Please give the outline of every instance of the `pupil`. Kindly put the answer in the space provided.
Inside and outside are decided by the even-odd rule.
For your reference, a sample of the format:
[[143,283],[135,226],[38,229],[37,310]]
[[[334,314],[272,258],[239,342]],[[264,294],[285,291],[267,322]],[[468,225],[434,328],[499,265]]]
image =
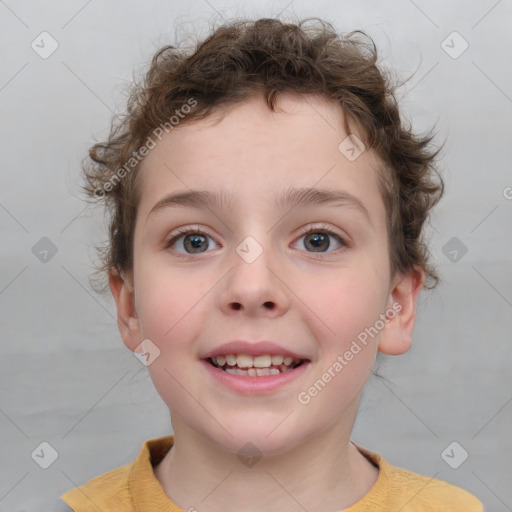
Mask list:
[[325,234],[321,233],[311,233],[306,236],[306,246],[309,242],[312,246],[314,252],[320,252],[329,248],[329,238]]
[[[204,235],[196,234],[191,235],[187,235],[185,238],[185,242],[184,244],[186,249],[190,252],[204,252],[196,249],[201,249],[201,246],[206,240]],[[204,248],[205,251],[208,246],[207,242]]]

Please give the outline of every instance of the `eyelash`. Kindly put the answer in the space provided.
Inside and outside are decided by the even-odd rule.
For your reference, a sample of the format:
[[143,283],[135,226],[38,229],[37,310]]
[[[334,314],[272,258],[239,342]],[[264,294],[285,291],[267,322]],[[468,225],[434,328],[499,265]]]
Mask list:
[[338,240],[341,246],[339,248],[326,252],[316,252],[312,251],[307,253],[315,257],[322,260],[325,256],[323,255],[329,255],[336,252],[347,248],[351,246],[346,240],[346,239],[328,227],[324,225],[318,225],[310,228],[304,232],[300,234],[297,240],[302,238],[311,233],[319,233],[323,234],[325,233],[332,236]]
[[[321,225],[319,226],[312,227],[298,236],[296,240],[297,240],[311,233],[325,233],[338,239],[341,247],[327,252],[323,252],[305,251],[319,259],[323,259],[327,255],[331,254],[341,249],[351,247],[351,246],[343,237],[326,226]],[[202,231],[196,228],[190,227],[180,227],[182,228],[177,228],[172,237],[164,242],[164,248],[168,249],[173,246],[176,242],[178,240],[185,235],[190,234],[198,234],[205,235],[213,239],[213,237]],[[193,253],[176,253],[184,257],[195,255]],[[203,253],[194,253],[198,255]]]

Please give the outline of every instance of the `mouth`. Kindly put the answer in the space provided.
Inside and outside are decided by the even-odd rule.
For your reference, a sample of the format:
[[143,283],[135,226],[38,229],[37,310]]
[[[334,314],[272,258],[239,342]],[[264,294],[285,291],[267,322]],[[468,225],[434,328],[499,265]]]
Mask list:
[[212,366],[229,374],[247,377],[262,377],[278,375],[289,372],[308,362],[308,360],[295,358],[289,356],[264,354],[264,355],[253,356],[246,354],[228,354],[205,358],[205,361]]

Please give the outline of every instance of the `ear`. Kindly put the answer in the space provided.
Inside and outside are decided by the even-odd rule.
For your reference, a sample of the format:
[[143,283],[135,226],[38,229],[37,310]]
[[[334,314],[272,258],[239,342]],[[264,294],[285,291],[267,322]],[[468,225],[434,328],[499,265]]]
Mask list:
[[378,349],[382,353],[390,355],[398,355],[406,352],[410,349],[412,342],[412,334],[415,323],[417,302],[419,294],[423,287],[425,276],[423,269],[416,267],[404,274],[397,274],[392,283],[388,306],[389,313],[387,316],[388,320],[384,328],[381,332]]
[[118,327],[123,340],[125,344],[131,351],[135,351],[136,347],[141,344],[140,327],[135,308],[133,277],[130,273],[124,273],[120,275],[116,268],[112,268],[109,273],[109,283],[112,294],[116,303]]

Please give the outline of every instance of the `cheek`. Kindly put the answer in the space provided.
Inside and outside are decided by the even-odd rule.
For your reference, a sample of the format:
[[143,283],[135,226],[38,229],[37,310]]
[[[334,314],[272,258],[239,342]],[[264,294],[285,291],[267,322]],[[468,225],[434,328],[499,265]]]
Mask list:
[[211,301],[213,290],[217,277],[214,272],[194,268],[186,265],[170,264],[168,256],[163,252],[154,254],[147,250],[139,253],[135,263],[135,269],[136,309],[143,338],[148,338],[158,345],[162,352],[175,352],[190,344],[199,333],[199,329],[205,320],[205,315],[211,312],[211,304],[208,309],[207,303]]
[[386,297],[384,287],[380,288],[371,272],[352,274],[347,271],[347,275],[340,275],[339,283],[318,283],[317,289],[311,288],[309,298],[309,304],[314,313],[309,312],[310,326],[315,325],[313,335],[318,343],[318,364],[305,387],[297,397],[297,407],[304,409],[311,421],[311,427],[322,425],[329,425],[336,421],[342,411],[348,410],[360,394],[369,376],[375,361],[379,336],[378,331],[372,330],[384,309]]
[[182,343],[183,333],[188,331],[191,323],[197,322],[202,310],[201,302],[207,294],[210,286],[206,279],[201,279],[200,275],[175,266],[166,265],[165,257],[141,258],[135,272],[136,280],[136,307],[141,329],[141,335],[147,338],[154,339],[155,343],[162,344],[163,349],[170,345],[175,346]]
[[363,330],[371,326],[378,320],[380,314],[384,312],[387,299],[386,279],[382,274],[382,270],[370,265],[362,265],[358,268],[345,268],[340,270],[334,279],[332,274],[327,274],[323,276],[316,275],[314,280],[303,284],[303,289],[299,296],[307,298],[303,302],[310,311],[309,316],[313,314],[318,318],[314,323],[317,327],[316,337],[319,342],[324,339],[324,351],[333,347],[340,350]]
[[204,324],[208,311],[207,300],[203,300],[211,286],[204,280],[197,279],[188,274],[153,264],[144,267],[138,274],[138,299],[137,312],[141,329],[141,339],[150,339],[158,349],[159,355],[148,367],[151,378],[159,394],[172,412],[176,411],[181,415],[193,414],[195,404],[189,396],[198,396],[200,391],[197,387],[190,370],[197,364],[197,357],[192,347],[200,332],[199,327]]

